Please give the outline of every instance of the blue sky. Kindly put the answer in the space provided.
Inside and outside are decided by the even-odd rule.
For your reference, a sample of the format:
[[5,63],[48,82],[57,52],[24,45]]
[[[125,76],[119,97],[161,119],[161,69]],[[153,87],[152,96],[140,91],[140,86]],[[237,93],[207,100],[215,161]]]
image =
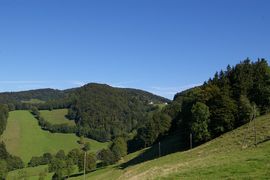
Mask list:
[[97,82],[104,83],[119,87],[139,88],[170,98],[177,92],[202,83],[214,74],[218,70],[226,68],[227,64],[233,65],[248,57],[254,60],[261,58],[269,59],[270,45],[270,1],[266,0],[188,0],[184,1],[178,0],[106,0],[31,0],[0,0],[0,60],[1,64],[0,77],[0,91],[15,91],[48,87],[62,89],[79,86],[89,82]]

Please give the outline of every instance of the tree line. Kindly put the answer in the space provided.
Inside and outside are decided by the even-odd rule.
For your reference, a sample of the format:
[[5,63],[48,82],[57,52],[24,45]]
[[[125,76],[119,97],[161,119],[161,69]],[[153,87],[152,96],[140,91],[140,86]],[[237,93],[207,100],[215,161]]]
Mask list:
[[[85,141],[82,136],[79,141],[81,148],[73,149],[66,154],[63,150],[59,150],[56,154],[52,155],[51,153],[45,153],[41,156],[36,156],[32,157],[28,163],[28,167],[34,167],[42,165],[48,165],[48,173],[54,173],[53,178],[59,180],[70,177],[74,173],[77,168],[82,173],[85,169],[85,173],[88,173],[94,170],[98,167],[104,167],[115,163],[120,160],[123,156],[127,155],[127,147],[126,140],[122,137],[118,137],[113,140],[111,145],[107,149],[103,149],[95,153],[90,152],[91,148],[90,144]],[[96,162],[99,161],[99,163]]]
[[166,99],[158,97],[146,92],[132,89],[113,88],[107,85],[93,84],[89,84],[73,92],[72,96],[73,101],[69,109],[68,116],[71,119],[75,119],[76,123],[78,127],[78,134],[92,138],[102,142],[111,140],[118,136],[130,133],[138,128],[141,124],[145,123],[144,119],[151,110],[153,106],[149,104],[151,101],[156,102],[167,102]]
[[[160,112],[152,116],[152,122],[148,120],[146,124],[141,128],[138,131],[135,144],[141,141],[141,147],[144,145],[149,146],[156,142],[164,133],[162,129],[168,133],[172,133],[178,131],[182,133],[187,145],[189,144],[189,135],[192,134],[195,145],[201,144],[236,128],[248,122],[260,114],[265,114],[270,112],[270,69],[266,60],[264,58],[254,62],[247,59],[232,67],[228,65],[226,71],[221,70],[220,72],[215,73],[214,77],[210,79],[202,85],[176,94],[173,101]],[[171,118],[171,125],[168,129],[170,120]],[[159,118],[159,121],[154,120]]]
[[47,121],[41,116],[39,111],[37,107],[33,106],[32,107],[30,111],[33,115],[38,121],[39,126],[44,130],[51,131],[49,132],[56,133],[76,133],[78,132],[78,128],[75,126],[70,126],[66,124],[53,124]]
[[[8,171],[11,171],[16,169],[20,169],[24,167],[24,164],[22,160],[18,157],[10,155],[7,151],[6,148],[5,144],[2,142],[0,144],[0,179],[5,179],[6,176]],[[9,113],[8,106],[6,105],[0,105],[0,136],[2,135],[4,130],[6,129],[7,121]]]

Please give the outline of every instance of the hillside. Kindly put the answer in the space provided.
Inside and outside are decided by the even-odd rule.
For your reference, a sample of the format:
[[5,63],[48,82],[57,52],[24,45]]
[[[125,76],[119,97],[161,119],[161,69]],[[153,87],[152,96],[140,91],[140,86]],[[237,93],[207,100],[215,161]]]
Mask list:
[[[171,101],[167,99],[142,90],[126,88],[117,88],[104,84],[91,83],[84,86],[65,90],[43,89],[18,92],[14,92],[0,93],[0,103],[7,104],[10,110],[29,110],[34,106],[41,110],[47,110],[68,109],[68,113],[67,115],[68,119],[75,120],[77,128],[76,133],[102,142],[109,141],[119,135],[128,134],[134,130],[137,130],[145,121],[145,117],[148,112],[152,110],[153,106],[152,104],[163,104]],[[48,115],[48,122],[53,124],[51,116],[55,116],[57,119],[57,113],[53,115],[49,115],[47,111],[44,116]],[[64,133],[60,128],[54,128],[54,132]],[[48,127],[43,127],[43,129],[48,129]]]
[[68,109],[57,109],[55,110],[43,110],[39,111],[41,116],[42,117],[48,122],[52,124],[66,124],[70,126],[75,126],[75,124],[74,120],[70,120],[66,118],[66,116],[68,113]]
[[27,103],[31,102],[31,100],[35,99],[34,103],[37,103],[39,99],[39,102],[46,101],[54,99],[60,99],[66,97],[65,92],[64,92],[60,90],[51,89],[47,88],[48,89],[41,89],[25,91],[17,92],[6,92],[0,93],[0,102],[1,104],[14,103],[21,103],[19,102]]
[[153,105],[150,103],[165,103],[170,101],[166,99],[141,90],[117,88],[102,84],[98,84],[92,83],[77,89],[69,95],[73,100],[73,101],[69,110],[69,119],[75,119],[77,125],[81,128],[79,133],[91,138],[101,141],[107,141],[112,139],[117,136],[130,133],[133,129],[134,131],[144,124],[147,113],[153,109]]
[[[7,149],[12,155],[16,155],[22,158],[25,163],[29,162],[32,156],[40,156],[44,153],[50,152],[51,153],[55,153],[61,149],[65,150],[66,152],[74,148],[78,148],[81,146],[76,142],[80,139],[73,134],[50,133],[50,132],[42,130],[38,125],[37,121],[30,112],[21,110],[22,111],[14,111],[10,112],[6,129],[1,137],[1,141],[5,142]],[[108,144],[106,143],[100,143],[91,139],[87,139],[88,142],[90,142],[92,151],[96,151],[102,148],[106,148]]]
[[[91,173],[86,177],[89,179],[101,180],[102,179],[135,179],[133,180],[149,179],[222,179],[230,178],[235,179],[267,179],[270,175],[270,125],[270,114],[256,118],[257,143],[258,141],[257,147],[254,146],[254,136],[252,127],[248,132],[248,124],[246,124],[213,140],[191,150],[179,152],[151,160],[141,163],[136,165],[129,166],[125,168],[121,168],[125,163],[140,156],[143,158],[143,155],[150,149],[146,149],[129,155],[122,160],[119,164],[102,169],[98,169],[97,171]],[[247,148],[242,149],[242,145],[245,134],[247,134],[246,139]],[[81,179],[81,177],[71,178],[72,179]],[[175,142],[173,140],[171,146],[174,146]],[[166,144],[166,148],[170,148],[170,146]]]

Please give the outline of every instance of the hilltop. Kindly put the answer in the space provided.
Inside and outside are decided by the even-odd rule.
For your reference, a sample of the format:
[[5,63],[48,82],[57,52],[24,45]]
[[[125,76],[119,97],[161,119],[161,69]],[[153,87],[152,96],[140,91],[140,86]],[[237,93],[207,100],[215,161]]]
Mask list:
[[[86,152],[90,147],[80,139],[82,150],[69,151],[69,156],[60,151],[50,159],[45,158],[44,162],[35,165],[43,165],[48,164],[49,172],[56,178],[60,179],[66,177],[79,176],[83,169],[83,150],[87,156],[87,171],[89,178],[100,179],[145,179],[149,178],[154,179],[160,177],[176,179],[180,177],[200,178],[209,177],[217,178],[233,176],[236,171],[236,177],[243,177],[242,172],[251,177],[266,177],[269,157],[266,152],[269,151],[269,144],[270,80],[270,69],[265,59],[259,59],[255,63],[247,59],[234,66],[228,65],[226,70],[218,72],[202,85],[177,93],[172,102],[144,91],[132,89],[116,88],[102,84],[88,84],[82,87],[65,91],[65,97],[38,103],[37,99],[24,100],[23,106],[15,106],[15,109],[22,108],[28,109],[34,116],[42,129],[54,133],[73,133],[82,138],[87,137],[103,142],[110,142],[109,146],[102,149],[95,154]],[[256,117],[257,141],[251,139],[255,131],[246,132],[248,122],[253,121]],[[249,156],[255,156],[254,162],[261,166],[255,168],[250,162]],[[3,118],[2,128],[5,129],[6,114]],[[75,166],[80,169],[73,176]],[[3,112],[7,112],[7,107],[3,105]],[[194,149],[188,150],[190,146],[190,140]],[[9,110],[12,105],[8,104]],[[253,148],[254,143],[257,147]]]
[[75,121],[77,127],[67,131],[66,129],[71,129],[63,126],[55,128],[48,124],[43,125],[42,128],[54,132],[64,133],[68,132],[86,136],[93,139],[104,142],[110,140],[119,135],[128,134],[137,129],[144,124],[144,120],[147,113],[153,109],[153,104],[164,104],[170,102],[170,100],[142,90],[126,88],[117,88],[104,84],[91,83],[81,87],[64,90],[42,89],[19,92],[0,93],[0,103],[7,104],[10,110],[31,110],[34,106],[41,110],[68,109],[68,113],[66,117]]

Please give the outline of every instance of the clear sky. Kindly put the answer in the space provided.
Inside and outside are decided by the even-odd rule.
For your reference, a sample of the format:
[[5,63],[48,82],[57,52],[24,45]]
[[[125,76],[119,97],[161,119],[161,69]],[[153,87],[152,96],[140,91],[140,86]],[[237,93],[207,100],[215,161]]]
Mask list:
[[270,59],[270,0],[163,0],[44,0],[0,0],[0,91],[14,91],[49,87],[61,89],[76,87],[89,82],[98,82],[120,87],[140,88],[167,97],[172,98],[175,93],[182,90],[202,83],[214,74],[218,70],[226,68],[227,64],[233,65],[248,57],[254,60],[258,58]]

